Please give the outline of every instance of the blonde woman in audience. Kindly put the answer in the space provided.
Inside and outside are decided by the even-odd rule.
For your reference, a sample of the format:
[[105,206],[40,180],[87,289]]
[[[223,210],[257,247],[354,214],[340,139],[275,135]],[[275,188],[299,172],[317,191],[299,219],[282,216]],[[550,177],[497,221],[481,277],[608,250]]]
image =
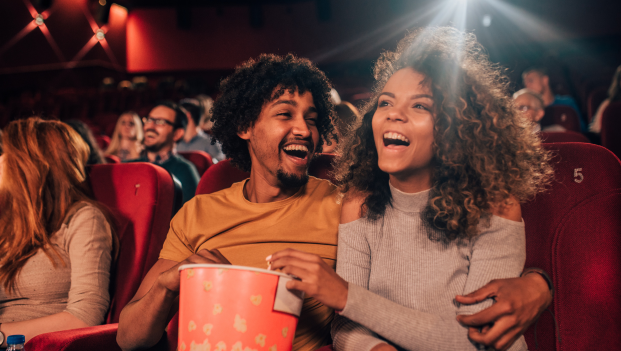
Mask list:
[[601,133],[601,121],[604,110],[606,109],[611,102],[616,102],[621,101],[621,66],[619,66],[614,74],[613,79],[608,91],[608,97],[602,102],[597,110],[589,127],[590,131],[597,134]]
[[[396,52],[385,52],[375,64],[376,89],[360,124],[344,147],[337,171],[345,195],[340,219],[336,275],[314,255],[292,250],[281,251],[268,257],[272,268],[300,277],[301,281],[288,281],[287,288],[301,290],[339,312],[331,326],[335,350],[478,350],[480,342],[495,349],[526,350],[527,346],[521,334],[532,320],[516,328],[505,326],[516,323],[512,318],[489,319],[492,314],[510,312],[512,304],[495,292],[496,310],[490,295],[462,296],[476,291],[494,279],[507,279],[515,284],[519,279],[532,278],[530,283],[542,290],[526,293],[539,302],[527,308],[534,317],[551,302],[551,294],[545,281],[538,273],[519,278],[526,257],[524,224],[519,204],[542,190],[552,173],[547,154],[528,123],[513,107],[501,74],[489,61],[474,36],[451,28],[426,28],[410,34],[399,43]],[[517,285],[508,290],[518,294]]]
[[3,343],[0,347],[6,347],[6,335],[23,334],[28,340],[42,333],[92,326],[103,323],[110,301],[108,289],[113,250],[117,245],[110,223],[101,205],[91,199],[84,166],[89,156],[89,148],[76,131],[60,121],[46,121],[34,117],[12,122],[4,129],[3,154],[0,159],[0,339]]
[[123,161],[139,158],[143,149],[142,142],[144,138],[143,126],[140,117],[134,112],[129,111],[129,112],[122,113],[117,122],[110,144],[105,152],[105,155],[113,155],[118,157]]

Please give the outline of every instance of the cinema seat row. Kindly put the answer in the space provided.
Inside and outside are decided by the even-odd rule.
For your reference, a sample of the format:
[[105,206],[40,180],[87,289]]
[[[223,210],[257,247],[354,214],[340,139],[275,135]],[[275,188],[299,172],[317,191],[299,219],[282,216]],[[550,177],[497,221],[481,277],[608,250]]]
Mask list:
[[[600,146],[576,142],[543,144],[554,153],[555,178],[548,191],[522,206],[527,238],[527,266],[535,266],[546,270],[552,278],[556,292],[549,313],[544,313],[536,325],[527,330],[526,339],[530,350],[561,351],[596,349],[606,350],[617,349],[621,331],[621,301],[618,297],[621,290],[621,162],[612,152]],[[112,301],[105,325],[94,327],[39,335],[28,342],[26,347],[29,351],[50,350],[71,351],[76,350],[105,351],[120,350],[115,341],[120,311],[135,293],[142,279],[157,259],[168,229],[168,222],[177,209],[173,207],[176,189],[169,175],[161,168],[145,163],[94,165],[89,170],[91,184],[96,198],[110,208],[115,218],[121,243],[119,259],[113,269],[111,289]],[[225,160],[208,168],[202,177],[196,194],[213,193],[249,176]],[[334,181],[331,174],[332,155],[323,154],[313,161],[310,171],[312,175]],[[167,334],[153,350],[175,351],[177,346],[177,325],[175,317],[167,327]],[[556,318],[558,325],[557,333],[552,316]],[[329,345],[321,351],[332,350]]]

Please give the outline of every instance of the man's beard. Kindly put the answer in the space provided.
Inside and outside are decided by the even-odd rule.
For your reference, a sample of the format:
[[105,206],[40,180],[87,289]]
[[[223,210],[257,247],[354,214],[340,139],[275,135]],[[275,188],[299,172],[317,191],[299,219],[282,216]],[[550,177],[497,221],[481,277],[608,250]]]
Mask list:
[[280,183],[284,186],[288,188],[298,188],[304,186],[308,182],[309,178],[308,172],[304,172],[303,174],[299,175],[287,173],[280,169],[277,172],[277,178]]
[[144,150],[148,152],[158,153],[164,146],[164,143],[157,143],[155,144],[149,146],[145,145],[144,146]]

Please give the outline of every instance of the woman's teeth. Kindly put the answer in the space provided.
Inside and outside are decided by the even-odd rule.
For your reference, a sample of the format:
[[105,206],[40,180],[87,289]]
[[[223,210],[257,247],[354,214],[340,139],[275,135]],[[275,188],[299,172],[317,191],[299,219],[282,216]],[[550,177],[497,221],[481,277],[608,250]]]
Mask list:
[[410,143],[409,139],[403,135],[398,133],[392,132],[387,132],[383,134],[384,139],[400,140],[408,144]]

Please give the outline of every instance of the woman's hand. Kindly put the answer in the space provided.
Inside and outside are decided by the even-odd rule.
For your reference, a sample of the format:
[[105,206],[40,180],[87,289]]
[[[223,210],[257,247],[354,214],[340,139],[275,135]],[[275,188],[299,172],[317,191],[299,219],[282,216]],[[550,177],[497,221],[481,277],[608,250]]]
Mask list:
[[275,270],[279,269],[284,273],[293,275],[302,280],[291,280],[286,284],[287,289],[302,291],[308,296],[312,297],[323,303],[323,304],[336,310],[342,310],[345,306],[347,301],[348,287],[348,283],[336,274],[336,272],[330,267],[317,255],[304,252],[292,249],[288,249],[274,253],[265,259],[270,263],[270,270]]

